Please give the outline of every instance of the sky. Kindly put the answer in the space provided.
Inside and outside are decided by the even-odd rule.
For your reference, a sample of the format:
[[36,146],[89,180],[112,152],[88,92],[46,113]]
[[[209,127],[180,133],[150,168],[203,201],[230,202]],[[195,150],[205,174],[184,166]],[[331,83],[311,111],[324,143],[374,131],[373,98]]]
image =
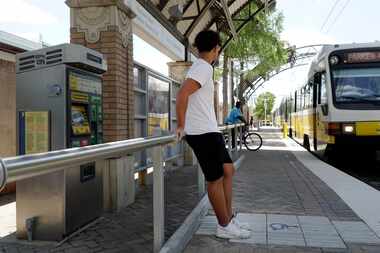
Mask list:
[[[376,25],[380,23],[380,1],[376,0],[277,0],[277,10],[282,12],[284,16],[284,30],[280,37],[295,46],[325,43],[337,43],[368,42],[380,40],[380,34]],[[69,9],[62,0],[1,0],[0,17],[0,30],[8,32],[36,41],[42,40],[51,45],[69,42]],[[277,103],[286,95],[305,81],[307,67],[302,67],[284,72],[268,81],[255,95],[268,90],[277,96]],[[134,60],[139,62],[167,76],[168,72],[166,63],[172,60],[155,49],[136,36],[134,36]]]
[[[375,25],[380,23],[380,15],[377,13],[380,8],[380,1],[374,0],[277,0],[277,10],[282,12],[284,16],[284,30],[280,37],[296,47],[315,44],[348,43],[372,42],[376,40],[380,40],[380,35]],[[308,70],[308,66],[288,70],[278,75],[264,84],[263,88],[257,91],[257,95],[265,91],[269,91],[275,94],[277,98],[277,107],[282,97],[287,95],[297,87],[304,84]]]

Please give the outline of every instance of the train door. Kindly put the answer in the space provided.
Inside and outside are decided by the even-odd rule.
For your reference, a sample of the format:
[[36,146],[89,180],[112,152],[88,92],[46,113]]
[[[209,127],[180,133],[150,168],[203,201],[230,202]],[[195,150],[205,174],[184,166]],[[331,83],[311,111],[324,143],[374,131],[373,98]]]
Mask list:
[[315,83],[317,90],[316,106],[315,129],[316,138],[315,143],[316,147],[315,150],[322,155],[327,146],[328,140],[328,135],[326,134],[326,130],[328,119],[328,103],[327,98],[326,77],[326,73],[325,72],[321,73],[317,73],[314,77]]
[[321,83],[315,81],[319,79],[314,76],[312,84],[312,115],[312,144],[314,151],[317,151],[318,150],[317,143],[317,112],[318,96],[318,83]]
[[295,91],[294,104],[295,105],[294,108],[295,108],[294,110],[292,122],[292,134],[294,138],[296,137],[298,129],[297,128],[297,113],[299,109],[299,104],[298,91]]

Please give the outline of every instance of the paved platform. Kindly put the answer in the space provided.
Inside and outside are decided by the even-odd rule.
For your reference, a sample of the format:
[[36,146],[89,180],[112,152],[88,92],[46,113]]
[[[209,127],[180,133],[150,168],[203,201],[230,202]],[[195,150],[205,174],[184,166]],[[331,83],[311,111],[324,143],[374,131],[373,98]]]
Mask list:
[[[363,218],[367,217],[355,205],[356,200],[348,196],[356,190],[348,188],[356,186],[350,180],[350,176],[337,172],[344,180],[351,182],[342,187],[340,183],[333,181],[335,176],[331,173],[323,170],[335,170],[330,166],[321,167],[322,162],[305,151],[290,140],[285,141],[281,140],[281,133],[266,129],[261,133],[264,140],[263,148],[258,152],[245,152],[245,159],[240,170],[235,174],[233,208],[239,212],[239,218],[251,227],[253,236],[246,240],[223,240],[215,237],[216,219],[211,209],[202,220],[200,227],[183,252],[189,253],[216,252],[269,252],[287,253],[300,252],[317,252],[321,253],[344,252],[380,252],[380,239],[373,224],[369,226]],[[358,188],[366,188],[363,183],[355,181],[355,184],[361,184]],[[371,205],[367,202],[367,209],[372,209]],[[307,156],[306,163],[301,157]],[[321,170],[315,172],[316,167]],[[330,180],[325,179],[328,175]],[[306,167],[305,163],[311,166]]]
[[[79,233],[68,240],[60,244],[48,242],[36,242],[30,243],[26,241],[21,241],[15,240],[14,231],[15,233],[16,205],[14,195],[4,196],[0,198],[0,253],[13,253],[18,252],[23,253],[36,252],[34,253],[49,252],[69,253],[106,252],[134,252],[138,253],[143,252],[153,252],[153,199],[152,184],[140,189],[136,196],[136,202],[118,213],[106,213],[101,218]],[[196,167],[185,167],[177,170],[167,170],[165,177],[165,192],[166,196],[165,205],[166,209],[165,216],[165,235],[166,239],[170,237],[182,223],[197,204],[199,200],[197,189],[197,171]]]
[[[235,176],[233,206],[239,213],[239,218],[251,226],[253,236],[246,240],[222,240],[214,236],[216,221],[213,211],[209,210],[206,216],[202,218],[200,226],[184,250],[187,253],[225,252],[240,253],[353,253],[380,253],[380,201],[380,192],[320,161],[291,141],[281,139],[281,133],[272,129],[263,129],[261,133],[265,143],[259,152],[245,152],[245,160]],[[152,252],[153,237],[152,216],[152,186],[147,186],[137,194],[135,203],[118,213],[108,213],[84,230],[61,244],[41,242],[32,243],[15,241],[13,236],[15,219],[15,208],[14,195],[0,198],[0,252]],[[198,202],[196,168],[188,167],[175,171],[168,171],[165,178],[166,187],[166,240],[174,233]]]

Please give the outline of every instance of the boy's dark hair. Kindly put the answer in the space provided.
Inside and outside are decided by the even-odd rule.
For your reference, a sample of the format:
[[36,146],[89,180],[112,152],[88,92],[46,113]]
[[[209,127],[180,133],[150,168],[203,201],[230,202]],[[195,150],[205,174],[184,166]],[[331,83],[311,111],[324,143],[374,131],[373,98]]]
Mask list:
[[221,46],[221,40],[219,35],[217,32],[210,30],[206,30],[199,32],[195,39],[194,44],[194,46],[198,49],[199,53],[204,52],[208,52],[210,51],[218,45]]
[[239,108],[241,107],[241,102],[239,101],[237,101],[235,105],[238,109]]

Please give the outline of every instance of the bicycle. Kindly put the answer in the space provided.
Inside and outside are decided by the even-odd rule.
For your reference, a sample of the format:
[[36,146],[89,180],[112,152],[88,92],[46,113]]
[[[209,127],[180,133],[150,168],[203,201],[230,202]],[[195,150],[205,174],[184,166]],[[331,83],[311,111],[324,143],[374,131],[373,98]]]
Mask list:
[[[243,143],[247,149],[247,150],[252,151],[256,151],[260,149],[262,145],[262,138],[259,134],[252,131],[247,130],[248,127],[243,127]],[[228,133],[224,133],[224,137],[226,145],[228,142]],[[238,137],[236,141],[238,146],[239,144],[240,146],[240,136],[238,133],[237,137]]]

